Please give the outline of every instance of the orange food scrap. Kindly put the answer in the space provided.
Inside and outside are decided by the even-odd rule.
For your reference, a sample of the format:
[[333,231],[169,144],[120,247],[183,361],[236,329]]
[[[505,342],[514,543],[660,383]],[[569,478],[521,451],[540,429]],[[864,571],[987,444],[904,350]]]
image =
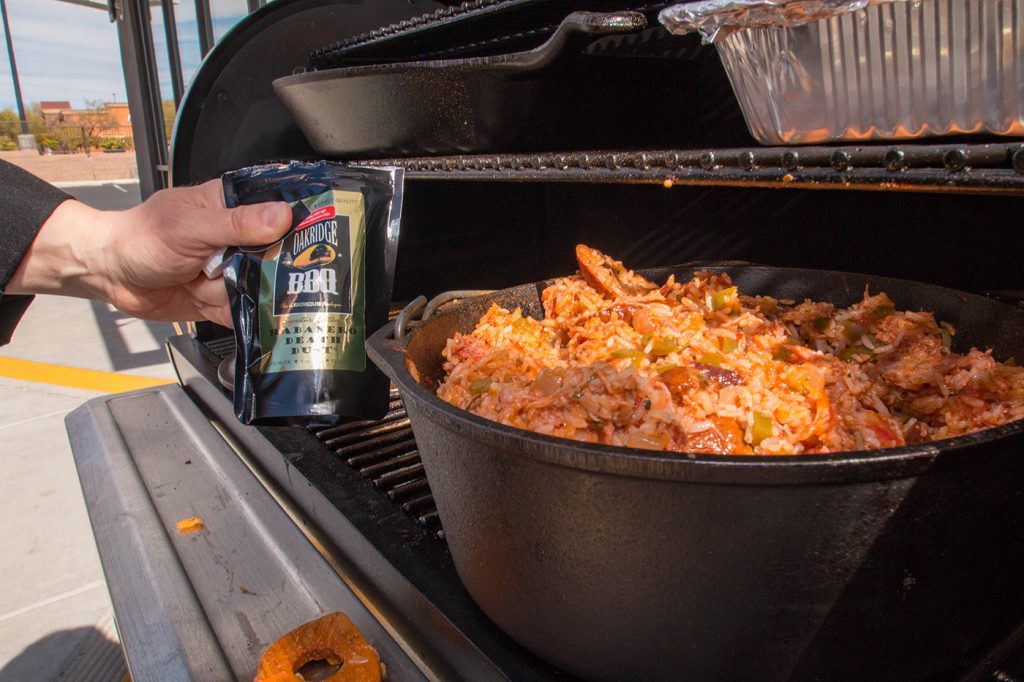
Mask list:
[[178,533],[183,535],[193,533],[205,528],[202,517],[195,517],[186,518],[177,522],[176,525]]
[[310,661],[326,660],[331,665],[342,665],[335,673],[325,679],[329,682],[379,682],[383,676],[383,668],[377,653],[344,613],[335,612],[304,624],[288,633],[270,645],[261,658],[254,682],[294,682],[304,679],[296,672]]

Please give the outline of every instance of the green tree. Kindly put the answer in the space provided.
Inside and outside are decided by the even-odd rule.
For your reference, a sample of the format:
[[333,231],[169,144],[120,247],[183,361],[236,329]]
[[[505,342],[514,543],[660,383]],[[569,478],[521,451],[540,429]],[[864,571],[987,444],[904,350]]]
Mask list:
[[26,117],[28,124],[29,133],[38,137],[47,134],[47,129],[42,112],[41,106],[38,102],[34,102],[26,112]]
[[115,127],[117,123],[116,119],[112,113],[104,106],[104,102],[97,100],[86,101],[86,111],[78,114],[76,118],[76,125],[85,128],[85,134],[90,137],[109,128]]
[[17,135],[21,133],[20,122],[17,113],[8,107],[0,111],[0,139],[14,141],[17,139]]
[[165,124],[166,139],[170,142],[176,115],[176,107],[173,99],[163,99],[163,116]]

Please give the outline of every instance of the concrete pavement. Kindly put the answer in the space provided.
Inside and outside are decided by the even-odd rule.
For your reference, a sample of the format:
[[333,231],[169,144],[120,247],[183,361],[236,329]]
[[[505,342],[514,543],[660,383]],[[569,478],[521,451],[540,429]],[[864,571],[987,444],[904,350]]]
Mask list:
[[108,153],[94,152],[87,156],[83,153],[42,155],[33,150],[0,152],[0,159],[19,166],[41,178],[53,183],[91,181],[106,181],[133,178],[137,178],[136,156],[134,151],[119,153]]
[[[145,380],[130,377],[174,378],[161,341],[175,332],[170,324],[144,322],[122,315],[105,304],[58,297],[38,297],[17,329],[11,344],[0,349],[0,544],[0,574],[5,584],[0,593],[0,682],[20,680],[90,680],[120,682],[126,673],[113,625],[111,608],[64,426],[64,416],[90,398],[120,384],[93,379],[102,375],[62,369],[68,367],[118,374],[128,383]],[[67,192],[99,208],[124,208],[138,202],[138,183],[66,186]],[[10,376],[30,376],[38,381],[17,380]]]

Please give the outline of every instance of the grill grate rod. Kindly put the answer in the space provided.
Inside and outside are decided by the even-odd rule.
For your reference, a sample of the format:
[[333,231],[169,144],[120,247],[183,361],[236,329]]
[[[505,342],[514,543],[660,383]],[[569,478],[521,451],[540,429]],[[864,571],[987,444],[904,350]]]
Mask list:
[[384,447],[376,448],[374,450],[349,457],[342,455],[347,463],[355,469],[360,470],[368,466],[373,465],[391,458],[415,450],[416,446],[414,439],[408,438]]
[[422,493],[430,494],[430,490],[425,478],[403,482],[396,485],[389,490],[386,494],[389,499],[396,502],[401,502],[413,496],[416,496]]
[[394,484],[424,476],[425,476],[423,467],[417,456],[417,461],[413,464],[394,468],[371,480],[375,488],[381,489],[385,489],[393,486]]
[[319,439],[324,440],[339,435],[351,433],[360,433],[364,429],[405,417],[406,413],[400,401],[394,401],[389,404],[387,413],[378,420],[362,420],[344,423],[337,426],[327,427],[315,432],[315,434]]
[[407,465],[420,463],[420,458],[417,449],[410,452],[359,469],[360,474],[375,480],[378,475],[383,475]]
[[351,432],[326,438],[323,433],[319,434],[324,443],[332,448],[337,448],[366,443],[366,439],[377,437],[387,437],[411,433],[409,418],[402,413],[391,420],[382,420],[358,432]]
[[[372,452],[399,442],[412,440],[412,433],[411,428],[406,427],[399,430],[379,435],[370,435],[355,442],[339,443],[339,439],[331,439],[323,442],[346,460],[352,456]],[[344,439],[350,441],[352,439]]]

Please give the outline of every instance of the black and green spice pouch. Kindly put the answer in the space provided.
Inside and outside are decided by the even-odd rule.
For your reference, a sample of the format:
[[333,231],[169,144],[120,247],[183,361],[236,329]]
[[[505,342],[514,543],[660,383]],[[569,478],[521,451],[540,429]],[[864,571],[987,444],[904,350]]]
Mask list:
[[236,353],[234,399],[235,413],[242,422],[287,417],[311,417],[329,421],[336,416],[378,418],[387,411],[389,387],[386,377],[365,357],[365,338],[386,323],[394,276],[403,189],[403,169],[352,167],[330,162],[296,163],[250,167],[225,174],[222,179],[227,207],[277,200],[289,202],[293,212],[292,227],[282,240],[264,247],[230,249],[224,259],[224,274],[235,331]]

